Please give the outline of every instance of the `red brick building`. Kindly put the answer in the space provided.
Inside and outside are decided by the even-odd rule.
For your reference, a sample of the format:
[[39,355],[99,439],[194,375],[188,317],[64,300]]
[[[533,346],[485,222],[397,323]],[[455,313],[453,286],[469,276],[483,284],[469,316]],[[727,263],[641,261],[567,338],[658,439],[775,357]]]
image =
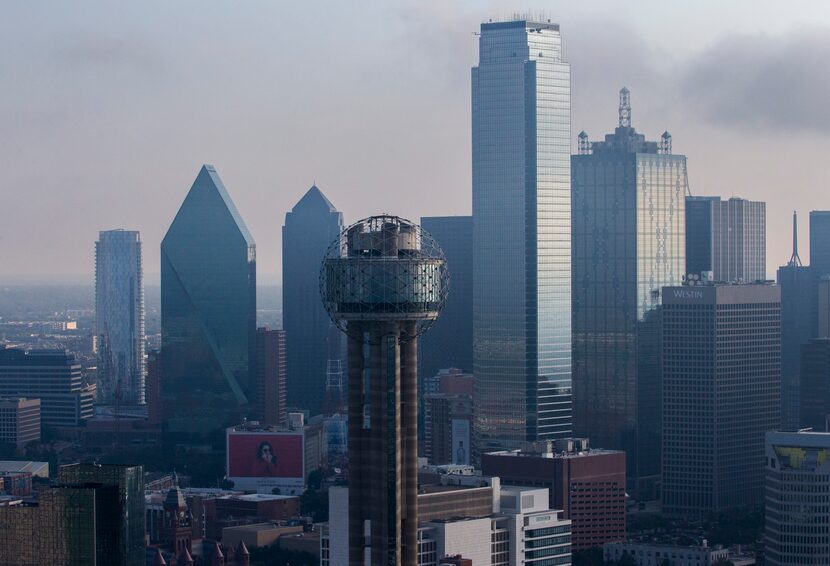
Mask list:
[[625,514],[626,456],[624,452],[589,448],[587,439],[567,439],[562,440],[531,443],[523,450],[496,452],[482,455],[482,472],[488,476],[498,476],[504,485],[536,486],[549,488],[550,508],[564,510],[564,518],[572,520],[572,549],[577,551],[601,546],[605,543],[625,540],[626,519]]

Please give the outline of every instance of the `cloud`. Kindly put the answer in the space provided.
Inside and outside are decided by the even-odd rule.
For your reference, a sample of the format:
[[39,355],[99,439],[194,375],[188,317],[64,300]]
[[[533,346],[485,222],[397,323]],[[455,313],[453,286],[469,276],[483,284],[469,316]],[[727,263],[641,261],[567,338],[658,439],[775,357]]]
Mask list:
[[827,109],[827,102],[830,98],[830,74],[827,69],[830,58],[830,29],[811,29],[792,32],[782,36],[756,35],[737,35],[726,37],[683,65],[679,75],[680,100],[710,123],[749,132],[768,131],[808,132],[825,134],[830,131],[830,113]]
[[51,62],[60,68],[72,72],[109,73],[116,72],[144,77],[149,75],[157,76],[164,66],[161,53],[142,36],[133,34],[112,35],[96,31],[85,31],[69,33],[56,37],[49,46]]

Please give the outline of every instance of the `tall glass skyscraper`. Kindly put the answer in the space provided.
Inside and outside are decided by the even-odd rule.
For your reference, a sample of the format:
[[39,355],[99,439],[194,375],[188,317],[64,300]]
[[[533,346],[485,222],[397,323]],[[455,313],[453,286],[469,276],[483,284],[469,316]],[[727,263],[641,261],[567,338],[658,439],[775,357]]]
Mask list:
[[255,357],[256,325],[256,270],[255,243],[213,166],[203,166],[161,244],[162,360],[161,395],[168,424],[174,429],[204,432],[239,420],[247,413],[255,387],[248,362]]
[[343,216],[316,185],[311,187],[286,216],[282,232],[283,242],[282,270],[283,276],[283,327],[286,332],[287,376],[287,403],[289,407],[308,409],[312,415],[320,413],[325,399],[328,359],[344,359],[344,341],[341,332],[330,332],[331,322],[321,303],[318,284],[320,264],[328,247],[343,230]]
[[830,211],[811,211],[809,219],[810,265],[814,270],[817,278],[820,279],[824,277],[830,276]]
[[98,402],[114,403],[117,395],[122,404],[143,404],[145,384],[144,327],[144,298],[141,239],[138,231],[111,230],[100,232],[95,249],[96,289],[96,331],[98,351]]
[[733,282],[752,282],[766,279],[766,214],[765,203],[738,198],[721,199],[715,196],[686,197],[686,273],[699,275],[702,271],[713,271],[714,281]]
[[441,317],[421,340],[419,346],[419,378],[423,380],[433,377],[443,368],[458,368],[466,372],[472,372],[473,368],[472,312],[473,304],[472,288],[473,280],[473,221],[471,216],[447,216],[445,217],[421,217],[421,227],[433,237],[444,252],[450,279],[451,291]]
[[591,144],[583,132],[579,137],[579,155],[573,156],[573,230],[574,424],[575,434],[589,437],[595,446],[626,451],[629,487],[642,497],[653,495],[660,473],[661,383],[659,291],[666,286],[679,285],[685,270],[685,197],[687,190],[686,156],[671,154],[671,137],[665,132],[659,142],[649,142],[631,126],[629,92],[624,87],[620,94],[620,122],[614,133],[606,136],[604,141]]
[[474,247],[473,254],[474,425],[478,452],[518,448],[523,441],[570,436],[571,432],[571,329],[570,128],[570,64],[563,62],[559,25],[545,21],[518,20],[482,24],[479,39],[479,66],[472,68],[472,154]]
[[801,393],[801,382],[804,376],[801,367],[803,348],[813,338],[820,335],[818,328],[819,324],[818,281],[812,266],[802,264],[798,250],[797,227],[797,214],[793,212],[793,252],[787,264],[779,267],[777,271],[777,282],[780,288],[781,300],[781,423],[783,430],[797,430],[803,425],[800,417]]

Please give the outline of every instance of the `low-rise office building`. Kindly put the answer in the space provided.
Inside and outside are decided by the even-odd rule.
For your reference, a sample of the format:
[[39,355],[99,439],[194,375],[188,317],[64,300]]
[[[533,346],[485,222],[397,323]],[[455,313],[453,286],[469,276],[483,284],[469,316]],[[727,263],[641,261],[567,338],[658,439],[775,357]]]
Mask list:
[[13,398],[0,398],[0,443],[12,444],[21,449],[31,442],[38,442],[41,437],[41,417],[40,410],[41,404],[39,399]]
[[0,397],[23,397],[40,400],[41,422],[42,426],[60,427],[75,427],[93,416],[93,405],[95,394],[95,384],[83,385],[80,366],[74,355],[62,350],[34,350],[28,351],[0,346]]
[[652,544],[633,542],[615,542],[603,544],[603,557],[606,562],[618,562],[626,555],[630,556],[638,566],[661,566],[668,563],[674,566],[711,566],[720,561],[729,560],[729,550],[722,548],[717,549],[706,546],[685,546]]
[[[437,566],[447,563],[443,557],[464,557],[477,566],[514,566],[538,564],[569,565],[571,556],[571,522],[565,519],[562,511],[548,509],[549,494],[547,489],[520,487],[501,487],[497,477],[487,487],[453,486],[443,485],[442,489],[434,488],[418,495],[419,522],[418,541],[418,566]],[[321,533],[321,566],[348,566],[348,526],[339,520],[323,526]],[[348,504],[348,489],[344,487],[330,489],[330,517],[345,517]]]
[[521,450],[496,452],[482,455],[482,472],[488,476],[498,476],[504,485],[534,486],[548,488],[550,498],[548,503],[550,509],[563,509],[564,517],[572,522],[572,542],[574,550],[582,550],[603,545],[605,542],[625,540],[626,523],[625,510],[626,454],[620,451],[597,449],[590,449],[588,439],[562,439],[564,440],[529,443]]

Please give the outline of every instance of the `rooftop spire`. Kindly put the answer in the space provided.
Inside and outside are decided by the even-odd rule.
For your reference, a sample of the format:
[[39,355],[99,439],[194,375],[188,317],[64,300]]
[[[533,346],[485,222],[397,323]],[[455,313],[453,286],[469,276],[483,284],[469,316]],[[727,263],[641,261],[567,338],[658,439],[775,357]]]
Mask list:
[[619,116],[619,126],[625,128],[631,127],[631,116],[630,93],[629,89],[623,87],[620,91]]
[[793,266],[803,266],[799,256],[798,251],[798,245],[797,222],[797,212],[793,210],[793,252],[788,264],[788,265]]

